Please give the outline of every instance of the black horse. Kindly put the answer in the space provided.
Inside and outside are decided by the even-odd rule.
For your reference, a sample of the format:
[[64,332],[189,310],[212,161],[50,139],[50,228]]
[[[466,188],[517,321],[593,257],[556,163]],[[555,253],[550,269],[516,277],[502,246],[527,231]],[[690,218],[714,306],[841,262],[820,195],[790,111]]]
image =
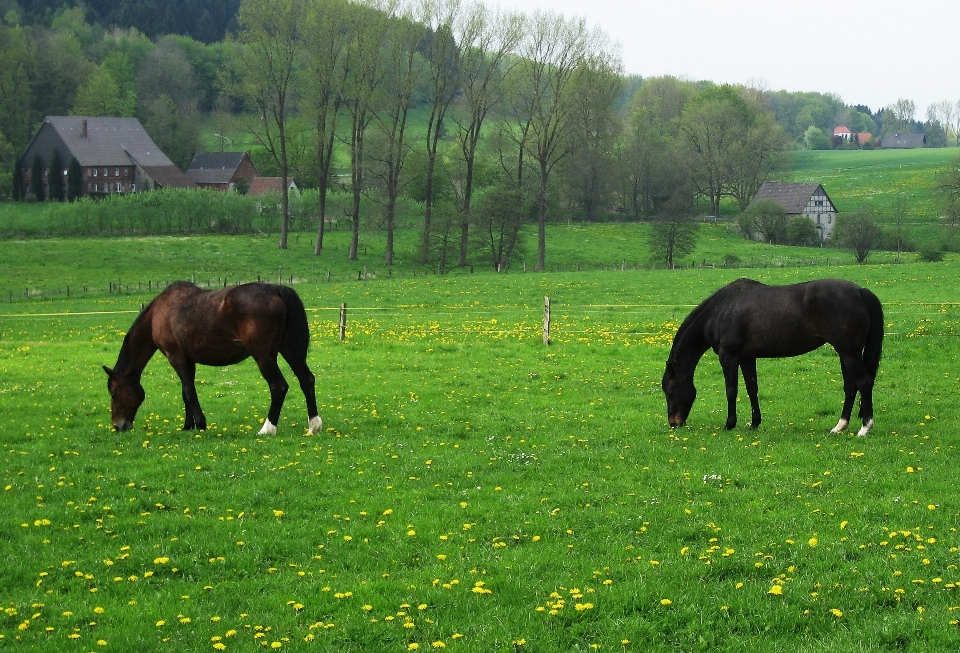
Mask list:
[[137,410],[144,401],[145,393],[140,381],[144,368],[158,349],[164,354],[181,380],[185,414],[184,430],[206,428],[206,420],[198,400],[195,385],[196,365],[227,366],[253,357],[270,388],[271,402],[267,418],[258,434],[275,434],[284,399],[289,387],[278,366],[277,355],[282,355],[295,374],[306,399],[309,433],[317,433],[322,427],[315,396],[315,377],[308,368],[306,359],[309,342],[309,327],[303,303],[294,290],[288,287],[264,283],[252,283],[214,291],[205,291],[190,282],[179,281],[170,285],[149,304],[136,319],[124,339],[114,369],[103,366],[108,376],[108,389],[111,396],[112,424],[119,431],[131,430]]
[[672,428],[685,423],[696,397],[693,376],[699,361],[709,347],[718,354],[725,380],[728,415],[725,428],[735,428],[738,368],[742,371],[752,410],[751,429],[760,425],[761,417],[757,395],[756,358],[791,357],[809,352],[829,342],[840,356],[845,398],[838,425],[830,432],[839,433],[848,426],[856,393],[861,392],[860,413],[864,423],[857,435],[864,436],[874,426],[872,393],[881,355],[883,336],[883,313],[881,303],[871,291],[845,280],[825,279],[784,286],[770,286],[748,279],[739,279],[713,293],[689,314],[676,333],[662,381],[662,387],[666,396],[668,420]]

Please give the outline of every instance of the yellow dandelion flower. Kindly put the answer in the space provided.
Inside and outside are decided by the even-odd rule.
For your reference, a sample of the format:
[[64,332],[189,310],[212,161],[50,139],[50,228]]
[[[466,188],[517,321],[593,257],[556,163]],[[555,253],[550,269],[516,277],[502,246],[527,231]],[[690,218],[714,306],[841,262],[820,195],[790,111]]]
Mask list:
[[836,617],[839,618],[843,616],[843,612],[840,610],[836,608],[830,608],[830,613]]
[[781,585],[774,585],[768,590],[767,594],[778,596],[782,595],[783,589]]
[[667,598],[664,598],[660,600],[660,604],[664,606],[667,606],[672,605],[672,600],[671,600]]

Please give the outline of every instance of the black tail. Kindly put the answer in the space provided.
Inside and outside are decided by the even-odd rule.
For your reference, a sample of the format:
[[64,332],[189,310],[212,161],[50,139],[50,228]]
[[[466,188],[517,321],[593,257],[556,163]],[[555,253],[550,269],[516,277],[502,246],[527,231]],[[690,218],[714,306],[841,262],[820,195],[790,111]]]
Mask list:
[[286,318],[282,350],[288,360],[306,361],[310,335],[308,322],[304,305],[296,292],[291,288],[284,286],[276,286],[278,293],[286,305]]
[[884,335],[884,319],[882,306],[878,298],[869,290],[861,288],[861,296],[867,307],[870,318],[870,328],[864,349],[863,360],[865,367],[875,380],[878,371]]

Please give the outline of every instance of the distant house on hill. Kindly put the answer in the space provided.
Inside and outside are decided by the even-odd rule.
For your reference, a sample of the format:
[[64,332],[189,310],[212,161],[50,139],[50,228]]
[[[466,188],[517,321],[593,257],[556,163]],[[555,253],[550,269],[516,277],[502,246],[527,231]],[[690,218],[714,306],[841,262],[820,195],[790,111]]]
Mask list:
[[[82,195],[137,192],[154,188],[173,187],[194,188],[195,184],[178,169],[153,141],[136,118],[89,117],[75,116],[47,116],[16,164],[22,174],[21,196],[36,192],[31,186],[31,169],[36,158],[40,160],[43,170],[43,196],[49,197],[50,183],[66,184],[68,167],[73,159],[77,160],[81,168]],[[58,152],[63,169],[49,171],[54,151]]]
[[[260,195],[272,192],[280,194],[283,188],[282,177],[255,177],[252,181],[246,195]],[[288,182],[288,191],[297,191],[298,189],[293,179],[289,177]]]
[[880,142],[881,149],[910,149],[921,148],[926,145],[926,139],[924,134],[904,134],[896,133],[894,134],[888,134],[883,136]]
[[833,137],[842,139],[845,142],[849,142],[852,136],[850,129],[845,126],[837,126],[833,132]]
[[813,221],[819,234],[821,241],[825,241],[831,238],[837,214],[837,210],[821,185],[814,183],[799,183],[765,182],[754,197],[752,203],[764,200],[771,200],[782,206],[789,217],[804,216]]
[[224,191],[232,190],[240,178],[245,178],[251,182],[260,175],[252,160],[249,152],[198,152],[193,158],[185,174],[200,187]]

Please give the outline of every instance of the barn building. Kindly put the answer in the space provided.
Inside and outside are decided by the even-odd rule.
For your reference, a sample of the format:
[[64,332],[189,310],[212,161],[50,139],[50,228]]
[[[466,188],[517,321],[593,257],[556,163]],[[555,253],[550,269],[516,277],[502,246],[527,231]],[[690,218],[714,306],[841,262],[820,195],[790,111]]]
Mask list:
[[752,201],[771,200],[783,207],[789,219],[796,216],[805,216],[814,222],[822,242],[830,239],[836,220],[837,210],[821,185],[816,183],[805,183],[764,182]]
[[224,191],[234,189],[239,179],[244,178],[249,182],[260,176],[252,160],[249,152],[199,152],[194,156],[185,174],[200,187]]

